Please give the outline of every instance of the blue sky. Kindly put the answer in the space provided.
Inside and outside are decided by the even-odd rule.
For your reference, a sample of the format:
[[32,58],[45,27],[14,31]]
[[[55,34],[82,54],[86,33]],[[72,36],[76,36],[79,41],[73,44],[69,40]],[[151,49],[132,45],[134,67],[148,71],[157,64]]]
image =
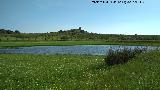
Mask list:
[[92,3],[92,0],[0,0],[0,28],[15,30],[19,30],[22,32],[52,32],[60,30],[64,30],[81,27],[85,30],[91,32],[101,33],[114,34],[160,34],[160,0],[143,0],[145,4],[133,4],[135,3],[124,5],[126,4],[96,4]]

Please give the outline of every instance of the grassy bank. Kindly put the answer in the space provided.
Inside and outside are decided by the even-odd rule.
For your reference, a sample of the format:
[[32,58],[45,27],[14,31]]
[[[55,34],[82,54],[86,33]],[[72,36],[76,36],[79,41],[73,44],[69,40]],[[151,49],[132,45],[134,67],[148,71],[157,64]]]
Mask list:
[[111,41],[113,42],[109,41],[21,41],[15,42],[11,41],[13,42],[0,42],[0,48],[13,47],[18,47],[33,46],[60,46],[75,45],[138,45],[153,46],[160,46],[160,41]]
[[5,89],[9,89],[7,90],[14,89],[16,90],[21,89],[29,89],[27,90],[34,89],[45,89],[43,90],[51,89],[56,90],[54,89],[63,90],[67,89],[72,90],[101,90],[106,89],[115,90],[134,89],[132,90],[139,89],[143,90],[148,89],[160,89],[160,53],[155,51],[154,52],[144,53],[134,58],[134,60],[122,65],[117,65],[110,67],[105,65],[104,60],[104,56],[99,56],[77,55],[33,55],[11,54],[1,54],[0,57],[0,87],[2,90]]

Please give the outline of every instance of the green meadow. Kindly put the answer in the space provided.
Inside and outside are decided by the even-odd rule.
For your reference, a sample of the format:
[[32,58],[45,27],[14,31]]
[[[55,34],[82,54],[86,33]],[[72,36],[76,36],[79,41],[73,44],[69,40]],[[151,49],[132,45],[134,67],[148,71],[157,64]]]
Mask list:
[[138,55],[130,61],[124,64],[115,65],[113,66],[109,66],[105,64],[104,59],[105,56],[79,55],[40,55],[18,54],[0,54],[0,86],[1,90],[57,90],[149,90],[156,90],[160,89],[160,52],[156,51],[152,51],[150,52],[142,53]]
[[136,45],[149,46],[160,46],[160,41],[10,41],[6,42],[2,41],[1,43],[0,41],[0,48],[7,48],[20,47],[35,46],[65,46],[80,45],[132,45],[130,46],[135,45],[138,46]]

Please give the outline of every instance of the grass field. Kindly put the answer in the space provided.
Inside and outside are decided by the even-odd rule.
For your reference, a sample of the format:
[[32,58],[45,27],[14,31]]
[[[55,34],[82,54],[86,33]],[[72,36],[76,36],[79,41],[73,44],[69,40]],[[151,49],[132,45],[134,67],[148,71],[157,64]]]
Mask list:
[[52,90],[50,89],[57,90],[102,90],[106,89],[113,90],[148,90],[148,89],[152,90],[156,90],[160,89],[160,52],[154,51],[147,53],[143,53],[140,55],[134,58],[134,60],[122,65],[117,65],[110,67],[104,64],[104,56],[100,56],[78,55],[34,55],[12,54],[0,54],[0,88],[3,90],[7,89],[8,90],[12,90],[10,89],[17,90],[33,90],[31,89],[38,90]]
[[160,46],[160,41],[118,41],[114,42],[113,40],[113,42],[109,41],[16,41],[18,42],[14,41],[16,42],[11,41],[13,42],[8,41],[10,42],[0,42],[0,48],[7,48],[18,47],[33,46],[60,46],[75,45],[138,45],[153,46]]

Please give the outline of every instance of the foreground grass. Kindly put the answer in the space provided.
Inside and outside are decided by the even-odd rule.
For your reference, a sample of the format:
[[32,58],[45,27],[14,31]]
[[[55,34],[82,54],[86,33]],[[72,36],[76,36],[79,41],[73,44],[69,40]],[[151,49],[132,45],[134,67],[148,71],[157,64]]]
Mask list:
[[138,45],[153,46],[160,46],[160,41],[18,41],[12,42],[14,41],[10,41],[8,42],[0,42],[0,48],[7,48],[18,47],[33,46],[64,46],[79,45]]
[[77,55],[52,55],[54,56],[48,55],[35,55],[1,54],[0,57],[0,87],[2,90],[5,89],[11,90],[12,89],[18,90],[18,89],[22,90],[22,89],[26,90],[35,89],[37,90],[42,89],[51,89],[56,90],[54,89],[63,90],[95,90],[105,90],[103,89],[115,90],[142,89],[146,90],[147,89],[160,89],[160,52],[159,52],[153,51],[155,52],[144,53],[138,56],[133,60],[125,64],[121,65],[117,65],[110,67],[105,65],[104,62],[104,56],[99,56]]

